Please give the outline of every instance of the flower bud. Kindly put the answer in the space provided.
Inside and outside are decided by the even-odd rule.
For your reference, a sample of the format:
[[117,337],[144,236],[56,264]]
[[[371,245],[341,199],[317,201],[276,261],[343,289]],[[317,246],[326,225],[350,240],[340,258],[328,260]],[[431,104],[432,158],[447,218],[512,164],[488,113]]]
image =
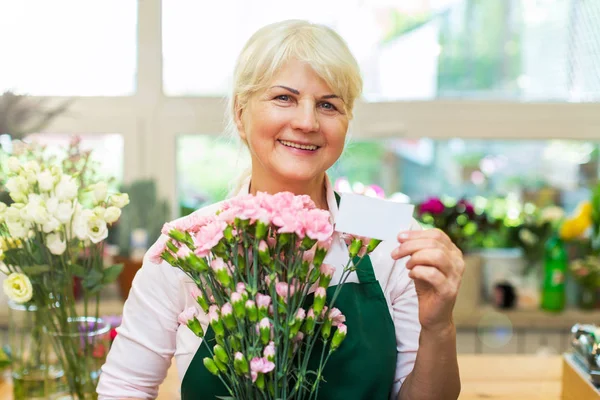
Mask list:
[[303,329],[301,330],[307,334],[309,334],[313,332],[315,325],[315,316],[314,311],[311,307],[308,312],[304,321]]
[[213,356],[213,360],[215,363],[220,372],[226,373],[227,371],[227,365],[221,361],[215,356],[214,358]]
[[196,288],[193,288],[191,292],[192,298],[194,298],[204,312],[207,313],[209,309],[209,306],[207,301],[202,292],[199,288],[195,287]]
[[319,286],[322,287],[326,289],[329,285],[335,271],[335,267],[329,264],[322,264],[320,268],[320,271]]
[[221,362],[226,363],[229,361],[229,358],[226,351],[225,350],[221,345],[218,344],[214,346],[213,350],[214,354]]
[[272,261],[271,255],[267,243],[263,240],[262,240],[259,245],[258,250],[259,257],[261,262],[262,263],[266,265],[270,265]]
[[345,338],[347,333],[347,329],[346,325],[343,324],[339,324],[333,336],[331,346],[331,351],[335,351],[338,348]]
[[325,304],[326,296],[326,292],[325,288],[321,287],[320,287],[315,290],[313,308],[315,314],[318,315],[322,311]]
[[350,258],[352,258],[356,257],[361,249],[362,245],[362,241],[358,238],[354,238],[348,249],[349,251]]
[[323,322],[323,324],[321,330],[321,334],[323,338],[323,339],[327,340],[329,338],[331,330],[332,324],[332,320],[328,318]]
[[237,292],[233,292],[231,295],[231,303],[233,307],[234,315],[238,318],[244,318],[246,314],[246,311],[243,298],[241,294]]
[[269,361],[273,362],[275,359],[276,350],[275,349],[274,343],[272,340],[265,348],[263,352],[263,356]]
[[270,340],[271,328],[270,322],[268,318],[265,317],[260,321],[259,326],[260,337],[262,342],[264,345],[268,344]]
[[315,267],[315,268],[319,268],[321,265],[327,253],[327,250],[323,248],[319,247],[317,247],[314,257],[312,262]]
[[188,256],[188,262],[192,270],[193,270],[200,273],[207,271],[209,267],[208,263],[205,259],[200,257],[194,253],[193,253]]
[[212,358],[206,357],[203,360],[204,365],[211,374],[218,376],[219,374],[219,370],[216,364]]
[[255,235],[256,239],[260,240],[264,239],[265,236],[268,231],[268,225],[263,222],[259,220],[258,220],[256,224],[256,226]]
[[231,330],[235,329],[236,325],[236,321],[233,314],[233,308],[231,304],[230,303],[226,303],[222,306],[221,311],[221,316],[224,322],[226,327],[230,330]]
[[246,357],[240,352],[236,352],[234,358],[234,368],[236,372],[240,375],[244,375],[248,373],[249,371],[248,363]]
[[254,301],[252,300],[247,300],[245,304],[246,312],[248,316],[248,318],[250,322],[254,322],[258,321],[258,310]]
[[271,302],[271,297],[267,295],[264,295],[260,293],[259,292],[256,296],[256,304],[258,308],[259,314],[262,317],[268,316],[268,312],[269,306]]
[[224,329],[223,324],[218,313],[214,310],[209,312],[210,324],[214,331],[216,337],[223,336],[224,336]]
[[367,253],[370,253],[375,250],[382,241],[377,239],[371,239],[368,244],[367,247]]

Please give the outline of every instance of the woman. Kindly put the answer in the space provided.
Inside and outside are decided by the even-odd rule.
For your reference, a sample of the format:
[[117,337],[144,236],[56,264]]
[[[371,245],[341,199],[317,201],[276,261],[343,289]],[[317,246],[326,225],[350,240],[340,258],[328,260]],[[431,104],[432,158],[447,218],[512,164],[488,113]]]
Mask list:
[[[300,21],[285,21],[264,27],[252,36],[240,54],[235,71],[230,109],[233,124],[251,154],[251,174],[241,186],[238,194],[287,191],[309,195],[318,207],[329,210],[334,221],[337,211],[336,197],[325,173],[342,154],[355,100],[361,95],[362,83],[357,64],[343,40],[329,28]],[[370,267],[351,276],[349,280],[374,289],[369,296],[357,294],[353,304],[339,304],[353,333],[354,343],[344,344],[348,351],[345,359],[332,357],[326,368],[320,399],[371,399],[395,398],[404,399],[456,399],[460,390],[452,312],[464,266],[460,252],[443,232],[436,230],[421,230],[415,222],[414,229],[399,233],[397,243],[382,243],[371,255]],[[218,382],[203,368],[200,342],[186,326],[180,326],[176,320],[180,312],[195,303],[189,294],[193,285],[181,271],[166,264],[152,264],[147,257],[134,282],[124,309],[124,320],[103,369],[98,389],[101,399],[128,398],[154,398],[174,355],[182,383],[182,399],[207,399],[226,394]],[[326,261],[332,265],[343,265],[348,256],[343,240],[336,234]],[[220,205],[216,204],[196,211],[200,214],[213,213]],[[202,322],[206,329],[207,321],[203,315]]]

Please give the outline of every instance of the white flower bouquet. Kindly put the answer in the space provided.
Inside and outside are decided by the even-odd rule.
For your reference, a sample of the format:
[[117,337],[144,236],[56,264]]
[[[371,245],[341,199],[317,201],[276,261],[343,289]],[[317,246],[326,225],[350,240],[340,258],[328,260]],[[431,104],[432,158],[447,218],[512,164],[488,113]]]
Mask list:
[[[92,360],[93,356],[98,355],[95,340],[80,340],[97,330],[100,295],[101,288],[117,280],[122,266],[116,265],[105,268],[103,261],[103,245],[108,233],[108,227],[120,218],[121,208],[128,204],[128,194],[110,193],[106,181],[91,182],[81,176],[66,174],[60,164],[10,157],[7,162],[7,179],[4,185],[14,202],[9,206],[0,202],[0,269],[9,277],[4,281],[3,290],[13,302],[35,307],[37,311],[36,319],[49,339],[66,378],[71,394],[81,399],[89,397],[89,393],[95,393],[95,373],[103,360]],[[77,311],[74,287],[75,277],[82,281],[83,315]]]

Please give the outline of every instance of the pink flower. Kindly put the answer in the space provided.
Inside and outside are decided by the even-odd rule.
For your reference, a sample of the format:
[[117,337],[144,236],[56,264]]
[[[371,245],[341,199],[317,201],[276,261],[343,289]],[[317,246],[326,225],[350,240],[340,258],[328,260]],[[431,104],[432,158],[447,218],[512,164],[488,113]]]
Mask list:
[[304,238],[303,226],[297,215],[293,213],[289,210],[283,210],[273,217],[272,221],[275,226],[279,227],[277,233],[294,233],[300,237],[300,238]]
[[231,295],[231,303],[235,303],[242,302],[243,300],[242,295],[238,292],[233,292]]
[[333,326],[337,326],[345,322],[346,320],[345,316],[344,316],[338,308],[333,308],[329,311],[328,318],[332,320],[332,324]]
[[197,248],[202,251],[209,251],[218,244],[223,237],[223,232],[227,225],[224,221],[219,220],[215,220],[202,227],[196,234],[194,238],[194,243]]
[[221,314],[223,317],[231,315],[233,313],[233,309],[231,304],[228,302],[227,302],[222,306],[221,310]]
[[327,251],[330,249],[333,240],[333,236],[330,236],[329,238],[323,241],[319,241],[317,244],[317,248],[323,249]]
[[268,308],[271,302],[271,297],[267,295],[264,295],[260,293],[256,293],[256,304],[258,308]]
[[182,244],[178,251],[176,255],[178,259],[185,259],[193,252],[184,244]]
[[203,297],[203,295],[201,291],[198,287],[193,287],[190,293],[193,299],[195,300],[199,297]]
[[164,224],[161,230],[161,233],[167,236],[168,236],[172,229],[173,230],[175,228],[173,224],[170,222]]
[[278,282],[276,285],[276,293],[285,300],[287,300],[288,296],[288,292],[289,292],[289,296],[293,296],[295,289],[293,285],[288,285],[287,283],[283,282]]
[[303,230],[310,239],[321,241],[325,241],[330,238],[333,232],[333,227],[330,221],[330,215],[328,211],[316,209],[311,210],[303,213]]
[[246,287],[244,283],[242,282],[238,282],[236,286],[236,292],[240,294],[242,294],[246,291]]
[[419,215],[426,213],[435,214],[433,215],[441,214],[445,210],[445,206],[439,198],[435,197],[431,197],[424,202],[419,205],[418,210]]
[[261,240],[258,247],[259,252],[264,252],[268,250],[269,248],[267,244],[264,240]]
[[271,372],[275,368],[275,364],[273,362],[269,361],[265,358],[254,357],[250,363],[252,382],[255,382],[258,376],[258,373],[262,373],[265,374]]
[[216,313],[218,315],[220,310],[218,305],[214,304],[212,304],[209,308],[209,313]]
[[333,275],[335,271],[335,267],[333,265],[327,264],[322,264],[320,267],[320,271],[322,275],[326,276],[327,278],[331,278]]
[[217,273],[222,270],[226,270],[230,276],[231,272],[222,258],[218,257],[212,260],[210,264],[211,268],[213,269],[215,273]]
[[268,346],[265,347],[263,353],[264,358],[268,359],[269,360],[270,358],[275,356],[276,352],[275,348],[274,343],[275,342],[271,341]]
[[148,256],[150,261],[155,264],[161,264],[163,260],[162,261],[161,254],[165,251],[166,247],[166,243],[169,238],[165,236],[161,236],[153,246],[149,249]]
[[295,320],[296,319],[301,321],[305,319],[306,315],[306,313],[304,309],[303,308],[299,308],[296,314]]
[[344,324],[339,324],[337,327],[337,329],[341,334],[346,335],[347,333],[347,326]]
[[172,222],[170,226],[182,232],[186,232],[194,233],[198,232],[201,228],[216,219],[213,215],[201,215],[196,212]]
[[189,307],[179,314],[178,318],[178,322],[183,325],[187,325],[189,321],[193,320],[198,314],[197,309],[194,307]]
[[298,342],[302,341],[304,337],[304,333],[300,331],[299,331],[293,339],[293,341],[297,343]]

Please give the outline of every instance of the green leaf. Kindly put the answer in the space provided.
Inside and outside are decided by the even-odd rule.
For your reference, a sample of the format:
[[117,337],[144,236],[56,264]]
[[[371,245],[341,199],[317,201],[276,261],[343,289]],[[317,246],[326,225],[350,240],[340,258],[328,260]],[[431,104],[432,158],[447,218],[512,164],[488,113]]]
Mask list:
[[116,264],[104,269],[103,274],[102,283],[106,285],[115,282],[121,273],[124,266],[123,264]]
[[101,284],[103,277],[103,273],[97,270],[93,269],[87,273],[82,282],[83,287],[90,291],[94,291],[98,290],[98,286]]
[[21,267],[22,270],[25,275],[29,276],[33,276],[43,274],[41,273],[49,272],[51,268],[50,267],[49,265],[30,265],[32,266],[27,266]]
[[82,279],[86,278],[87,274],[87,272],[84,266],[76,264],[74,264],[70,267],[72,268],[73,275],[77,277]]

